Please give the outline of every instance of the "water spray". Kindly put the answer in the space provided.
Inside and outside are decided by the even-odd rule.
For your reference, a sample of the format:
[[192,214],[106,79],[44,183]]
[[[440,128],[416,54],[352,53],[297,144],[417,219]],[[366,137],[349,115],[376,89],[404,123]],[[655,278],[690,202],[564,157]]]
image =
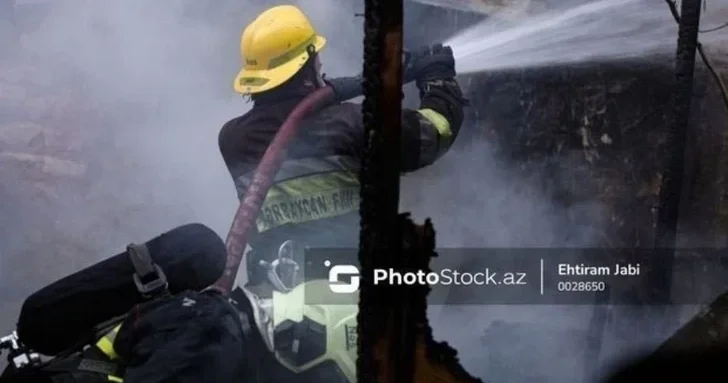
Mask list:
[[[485,71],[567,64],[593,61],[618,60],[635,58],[664,53],[668,56],[675,48],[675,36],[677,28],[669,13],[659,4],[650,1],[636,0],[596,0],[585,4],[531,16],[515,21],[505,21],[501,19],[489,18],[447,40],[445,44],[451,46],[455,55],[458,74],[464,74]],[[716,8],[728,8],[725,4],[716,4]],[[717,34],[711,39],[721,39]]]

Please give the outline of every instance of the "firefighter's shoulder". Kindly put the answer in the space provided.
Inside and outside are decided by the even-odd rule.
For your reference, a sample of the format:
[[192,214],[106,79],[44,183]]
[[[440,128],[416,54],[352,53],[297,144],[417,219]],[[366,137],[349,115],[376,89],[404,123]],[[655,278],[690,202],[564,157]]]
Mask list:
[[233,132],[240,129],[240,128],[245,126],[246,114],[231,119],[223,124],[219,132],[219,137],[222,138],[227,136]]
[[317,117],[325,121],[339,123],[339,124],[343,123],[352,127],[359,127],[362,123],[362,106],[359,104],[348,102],[343,102],[341,103],[336,103],[328,106],[319,111]]
[[227,147],[238,141],[245,130],[248,120],[248,112],[246,114],[236,117],[223,124],[218,134],[218,143],[220,148]]

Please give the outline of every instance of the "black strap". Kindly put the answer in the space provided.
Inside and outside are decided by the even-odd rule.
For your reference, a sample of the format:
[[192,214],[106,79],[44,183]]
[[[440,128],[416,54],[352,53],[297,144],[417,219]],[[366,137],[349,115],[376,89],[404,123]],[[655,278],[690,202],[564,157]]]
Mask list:
[[123,376],[123,372],[118,364],[99,360],[89,359],[81,359],[77,369],[81,371],[92,372],[98,373],[106,375]]
[[112,318],[99,324],[93,328],[93,343],[98,342],[101,338],[105,336],[117,326],[122,324],[123,322],[129,314],[127,313],[120,315]]
[[155,272],[154,263],[149,252],[147,247],[143,244],[132,244],[127,245],[128,254],[137,274],[143,277],[145,277]]
[[40,369],[51,372],[65,372],[72,373],[75,371],[80,371],[96,373],[106,375],[123,376],[124,370],[122,366],[116,363],[107,361],[80,356],[75,358],[70,357],[61,359],[57,358],[51,361]]
[[238,287],[230,293],[228,301],[238,325],[242,332],[244,349],[242,351],[247,363],[247,371],[249,375],[249,381],[252,383],[258,383],[263,381],[263,369],[265,368],[264,357],[265,353],[261,353],[260,350],[265,348],[264,342],[258,330],[254,320],[253,308],[251,303],[247,296],[240,287]]
[[131,244],[127,246],[127,252],[131,262],[135,270],[135,274],[133,276],[136,287],[142,296],[148,299],[155,298],[160,296],[169,294],[168,287],[168,282],[166,276],[162,270],[153,260],[146,245],[142,244]]

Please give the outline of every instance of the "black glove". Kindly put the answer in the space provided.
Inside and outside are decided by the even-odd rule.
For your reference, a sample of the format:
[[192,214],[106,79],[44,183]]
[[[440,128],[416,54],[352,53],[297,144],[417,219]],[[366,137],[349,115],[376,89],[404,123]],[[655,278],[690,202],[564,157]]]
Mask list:
[[455,62],[452,50],[449,46],[444,46],[440,43],[435,45],[424,47],[416,51],[406,53],[405,59],[404,80],[405,83],[415,80],[418,86],[423,83],[436,80],[447,80],[456,77]]
[[327,85],[332,87],[335,93],[337,102],[342,102],[363,95],[363,89],[362,84],[363,80],[361,76],[355,76],[353,77],[344,77],[329,79],[324,77],[324,81]]

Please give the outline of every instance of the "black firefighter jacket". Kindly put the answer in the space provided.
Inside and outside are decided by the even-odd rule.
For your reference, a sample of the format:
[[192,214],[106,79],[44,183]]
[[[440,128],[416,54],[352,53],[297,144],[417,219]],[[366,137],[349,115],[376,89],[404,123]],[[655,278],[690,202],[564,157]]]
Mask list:
[[[287,151],[286,158],[274,181],[274,185],[267,195],[256,223],[257,233],[250,241],[252,249],[267,248],[272,250],[283,241],[290,239],[302,241],[311,246],[335,247],[356,245],[358,241],[359,217],[359,172],[365,141],[361,104],[339,103],[327,107],[309,116],[303,121]],[[430,165],[447,151],[456,137],[462,124],[464,100],[459,86],[455,80],[440,80],[428,84],[420,94],[420,108],[416,110],[404,109],[402,120],[402,172],[409,172]],[[244,196],[256,167],[279,128],[302,97],[281,97],[257,99],[249,112],[226,123],[219,132],[219,149],[233,179],[240,199]]]

